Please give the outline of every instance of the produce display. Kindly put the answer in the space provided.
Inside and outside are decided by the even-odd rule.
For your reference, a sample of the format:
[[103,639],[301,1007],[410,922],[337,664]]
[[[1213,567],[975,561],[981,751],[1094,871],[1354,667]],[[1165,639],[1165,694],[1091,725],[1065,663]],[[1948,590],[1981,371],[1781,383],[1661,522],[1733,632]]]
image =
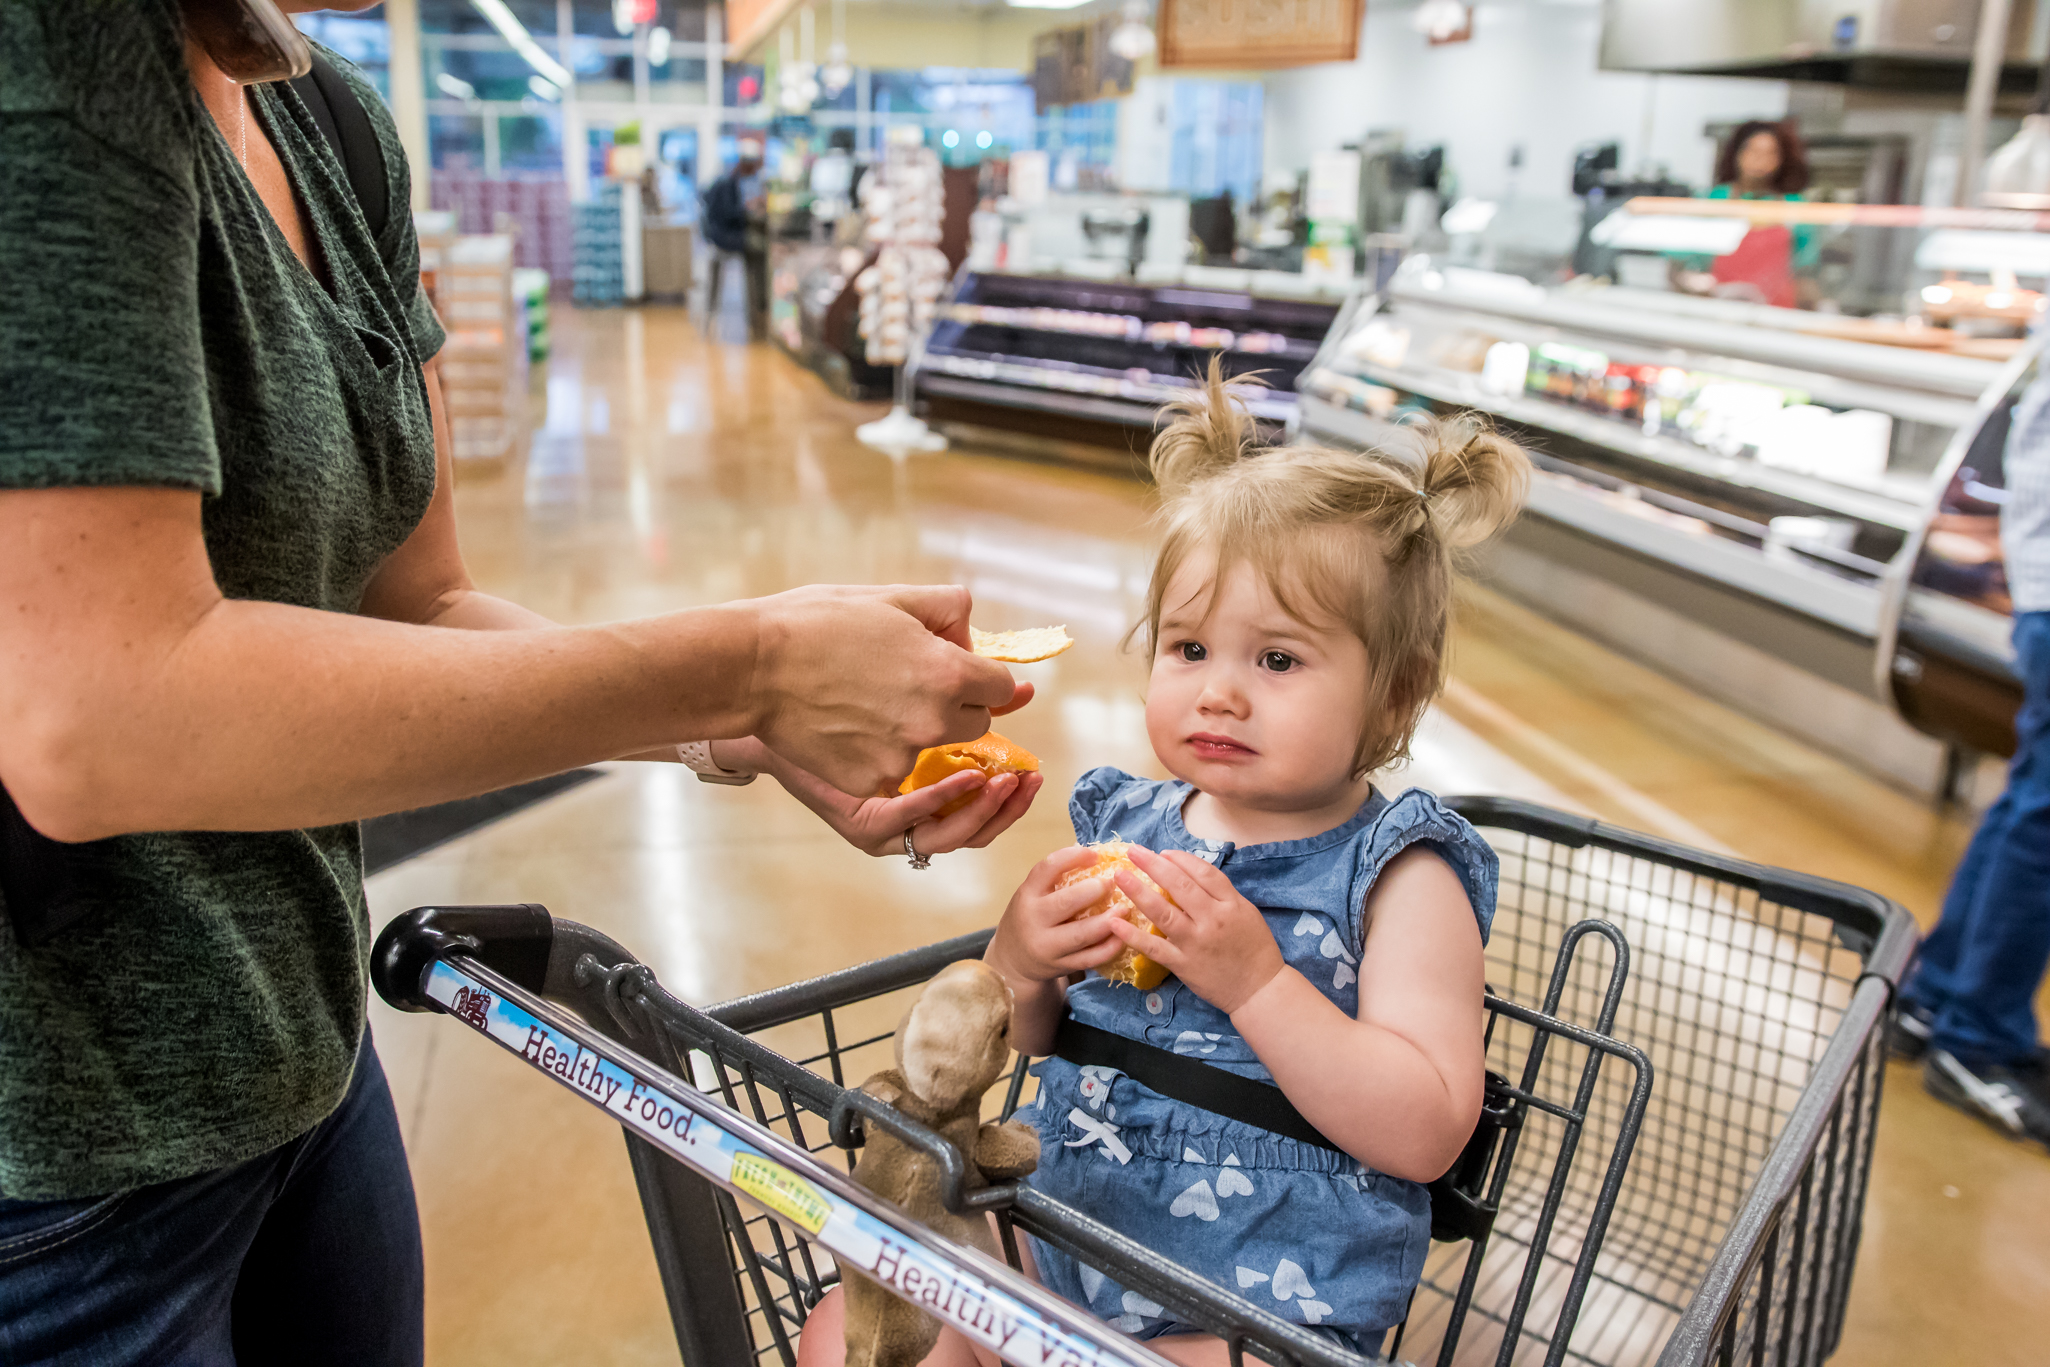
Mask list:
[[919,141],[893,137],[880,168],[863,182],[862,197],[866,218],[865,239],[878,250],[874,262],[858,274],[854,283],[860,299],[858,332],[865,342],[866,358],[873,365],[902,365],[908,360],[913,338],[926,332],[950,274],[947,260],[940,248],[944,186],[937,156]]

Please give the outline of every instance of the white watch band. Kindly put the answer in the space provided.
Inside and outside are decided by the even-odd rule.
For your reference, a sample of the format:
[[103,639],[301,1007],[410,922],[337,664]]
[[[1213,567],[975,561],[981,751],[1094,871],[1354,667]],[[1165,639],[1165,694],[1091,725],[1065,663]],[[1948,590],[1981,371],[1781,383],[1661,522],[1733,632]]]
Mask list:
[[700,781],[729,786],[743,786],[753,782],[758,775],[751,772],[744,773],[722,769],[713,758],[710,742],[693,741],[677,744],[676,749],[680,761],[697,775]]

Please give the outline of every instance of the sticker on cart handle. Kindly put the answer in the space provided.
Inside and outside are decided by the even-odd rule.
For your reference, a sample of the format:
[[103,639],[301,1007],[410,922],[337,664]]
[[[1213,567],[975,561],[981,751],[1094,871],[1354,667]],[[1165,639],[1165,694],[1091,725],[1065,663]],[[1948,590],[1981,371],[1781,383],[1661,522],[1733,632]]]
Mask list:
[[447,962],[437,960],[429,974],[425,994],[450,1013],[585,1097],[635,1132],[709,1178],[734,1189],[811,1234],[844,1265],[856,1267],[1010,1362],[1041,1367],[1126,1367],[1160,1360],[1142,1347],[1106,1348],[1005,1289],[958,1265],[850,1201],[821,1190],[714,1120],[678,1105],[659,1088],[498,995]]
[[831,1203],[807,1182],[779,1164],[753,1154],[743,1153],[734,1156],[731,1178],[733,1185],[763,1206],[780,1214],[815,1236],[822,1231],[832,1212]]

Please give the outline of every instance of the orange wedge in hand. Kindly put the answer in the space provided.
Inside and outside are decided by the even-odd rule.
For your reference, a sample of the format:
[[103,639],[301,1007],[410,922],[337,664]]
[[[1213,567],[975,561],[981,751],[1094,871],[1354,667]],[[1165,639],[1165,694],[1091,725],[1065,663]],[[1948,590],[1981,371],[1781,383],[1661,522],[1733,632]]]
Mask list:
[[[1111,879],[1120,869],[1131,872],[1141,881],[1155,888],[1172,905],[1173,899],[1131,861],[1126,852],[1132,847],[1126,842],[1112,841],[1088,846],[1098,855],[1094,862],[1063,874],[1055,885],[1058,890],[1092,878]],[[1114,959],[1096,970],[1108,980],[1150,992],[1170,975],[1165,967],[1128,946]],[[1108,894],[1070,918],[1077,921],[1111,909],[1135,926],[1157,936],[1163,934],[1113,881]]]

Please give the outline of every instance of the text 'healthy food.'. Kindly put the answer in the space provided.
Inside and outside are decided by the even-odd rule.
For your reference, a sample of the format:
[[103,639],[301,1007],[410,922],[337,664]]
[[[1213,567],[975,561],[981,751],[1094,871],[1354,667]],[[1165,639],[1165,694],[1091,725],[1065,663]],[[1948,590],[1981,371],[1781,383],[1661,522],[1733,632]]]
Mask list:
[[[1056,891],[1091,878],[1111,879],[1119,870],[1127,870],[1173,905],[1173,899],[1131,861],[1127,854],[1129,843],[1115,840],[1089,846],[1097,855],[1094,862],[1063,874],[1056,882]],[[1106,979],[1150,992],[1169,976],[1167,968],[1133,949],[1125,948],[1118,956],[1096,970]],[[1137,927],[1157,936],[1162,933],[1113,881],[1108,895],[1091,904],[1071,919],[1080,920],[1110,910]]]

